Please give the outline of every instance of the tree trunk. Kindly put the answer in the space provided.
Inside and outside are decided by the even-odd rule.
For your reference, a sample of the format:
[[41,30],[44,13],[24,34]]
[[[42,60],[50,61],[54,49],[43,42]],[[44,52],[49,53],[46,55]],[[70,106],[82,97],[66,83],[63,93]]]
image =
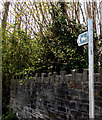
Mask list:
[[5,33],[7,24],[7,20],[9,9],[10,2],[5,2],[4,5],[4,13],[2,21],[2,38],[5,39]]

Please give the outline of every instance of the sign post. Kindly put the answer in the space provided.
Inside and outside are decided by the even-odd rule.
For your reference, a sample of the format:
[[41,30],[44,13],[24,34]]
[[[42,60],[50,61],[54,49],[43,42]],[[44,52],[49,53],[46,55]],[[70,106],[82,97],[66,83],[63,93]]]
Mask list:
[[94,61],[93,46],[93,23],[91,18],[88,18],[88,33],[89,37],[88,48],[89,62],[89,118],[94,118]]
[[78,46],[84,45],[88,43],[88,49],[89,63],[89,118],[94,118],[95,117],[94,114],[94,60],[93,45],[93,22],[91,18],[88,18],[88,32],[83,32],[85,33],[80,34],[77,40]]

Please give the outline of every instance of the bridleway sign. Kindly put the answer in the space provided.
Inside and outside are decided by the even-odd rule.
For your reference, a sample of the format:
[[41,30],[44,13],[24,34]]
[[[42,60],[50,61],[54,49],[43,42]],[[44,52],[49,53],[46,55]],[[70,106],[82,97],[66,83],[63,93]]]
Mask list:
[[85,32],[79,35],[77,40],[78,46],[81,46],[87,44],[89,40],[88,36],[88,32]]

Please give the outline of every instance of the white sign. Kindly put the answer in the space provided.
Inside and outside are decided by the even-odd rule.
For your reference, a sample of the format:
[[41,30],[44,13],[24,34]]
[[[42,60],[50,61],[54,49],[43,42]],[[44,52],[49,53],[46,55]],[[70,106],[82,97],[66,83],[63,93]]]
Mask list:
[[78,46],[80,46],[88,43],[89,39],[88,36],[88,32],[85,32],[79,35],[77,40]]

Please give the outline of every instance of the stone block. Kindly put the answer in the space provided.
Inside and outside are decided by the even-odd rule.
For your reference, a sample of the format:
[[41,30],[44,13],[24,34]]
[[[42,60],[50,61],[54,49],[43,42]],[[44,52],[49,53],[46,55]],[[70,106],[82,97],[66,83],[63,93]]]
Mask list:
[[61,82],[60,80],[61,83],[65,82],[65,78],[66,72],[65,71],[61,71],[60,74],[61,77],[60,78]]
[[72,79],[72,75],[70,73],[69,75],[65,75],[65,79],[66,83],[69,83]]
[[83,91],[80,91],[78,92],[79,96],[78,94],[79,98],[84,99],[88,99],[89,96],[87,92]]
[[48,74],[48,82],[50,83],[51,82],[51,78],[52,74],[51,72],[49,73]]
[[82,74],[80,73],[76,73],[76,79],[75,77],[76,81],[80,81],[81,83],[82,79]]
[[61,106],[58,106],[58,111],[61,112],[66,112],[66,108]]
[[77,70],[72,70],[72,81],[75,81],[76,80],[76,76]]
[[70,111],[71,109],[75,110],[77,108],[77,104],[76,101],[70,101],[69,106]]
[[99,82],[100,80],[100,78],[99,73],[95,73],[94,76],[94,82]]
[[76,110],[72,110],[71,113],[74,117],[82,117],[82,112]]
[[102,82],[102,67],[100,67],[99,70],[100,81]]
[[61,114],[60,116],[61,120],[68,120],[67,117],[67,115],[65,114]]
[[45,78],[46,74],[47,73],[42,73],[41,77],[41,81],[42,83],[45,82],[44,76]]
[[82,82],[83,81],[84,82],[88,81],[88,69],[84,69],[83,74]]

